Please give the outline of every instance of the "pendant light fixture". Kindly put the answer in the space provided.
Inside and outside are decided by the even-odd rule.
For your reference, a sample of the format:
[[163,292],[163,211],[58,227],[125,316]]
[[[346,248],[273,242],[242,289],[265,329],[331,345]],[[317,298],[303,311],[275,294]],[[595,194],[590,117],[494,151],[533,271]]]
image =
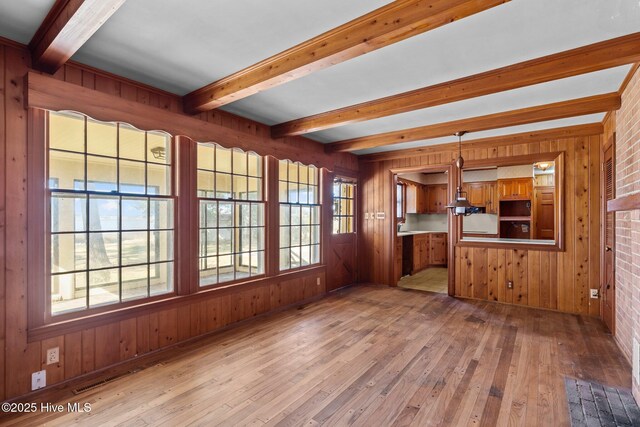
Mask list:
[[445,207],[452,210],[453,215],[460,216],[467,216],[479,210],[470,204],[467,198],[467,193],[462,190],[462,169],[464,165],[464,160],[461,151],[461,140],[466,131],[459,131],[454,134],[459,138],[459,155],[456,161],[456,166],[458,170],[458,185],[456,191],[454,200],[448,205]]

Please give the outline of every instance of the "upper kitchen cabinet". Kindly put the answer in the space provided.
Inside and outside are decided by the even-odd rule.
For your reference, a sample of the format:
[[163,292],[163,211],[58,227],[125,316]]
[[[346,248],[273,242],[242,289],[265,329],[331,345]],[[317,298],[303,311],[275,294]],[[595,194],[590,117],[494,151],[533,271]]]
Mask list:
[[406,213],[410,213],[417,214],[427,213],[427,198],[425,188],[425,186],[421,184],[415,183],[409,181],[405,181],[406,185]]
[[501,200],[531,200],[533,191],[533,180],[531,176],[526,178],[518,178],[500,179],[497,181],[499,198]]
[[448,204],[447,196],[447,192],[448,186],[445,184],[438,184],[436,185],[427,185],[426,190],[428,202],[427,209],[427,213],[447,213],[446,205]]

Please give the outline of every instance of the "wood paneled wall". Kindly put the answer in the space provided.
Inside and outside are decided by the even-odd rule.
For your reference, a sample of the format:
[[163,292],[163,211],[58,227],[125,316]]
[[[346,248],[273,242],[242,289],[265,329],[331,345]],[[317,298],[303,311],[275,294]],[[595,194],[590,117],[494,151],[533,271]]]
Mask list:
[[[40,340],[29,336],[27,328],[27,270],[29,266],[27,247],[27,148],[28,134],[27,111],[23,108],[24,76],[29,71],[30,55],[24,47],[0,39],[0,157],[0,281],[0,347],[6,351],[0,351],[0,401],[30,392],[31,373],[46,368],[48,385],[89,373],[195,336],[210,332],[229,324],[275,309],[321,296],[327,288],[324,265],[305,272],[265,279],[250,285],[212,292],[197,298],[187,298],[161,310],[149,310],[140,315]],[[221,111],[211,111],[197,116],[202,120],[219,124],[236,132],[258,135],[273,151],[273,155],[299,160],[298,155],[319,160],[324,167],[346,170],[357,175],[358,161],[354,155],[326,155],[321,145],[301,137],[272,140],[268,127]],[[181,107],[179,97],[82,66],[66,65],[55,74],[54,78],[129,100],[180,113]],[[47,348],[60,347],[60,363],[48,365],[44,362]],[[323,218],[328,227],[330,222]]]
[[[545,308],[566,312],[598,316],[600,312],[599,299],[590,299],[589,289],[599,289],[600,273],[599,249],[600,245],[600,145],[602,137],[600,133],[553,139],[534,140],[523,136],[522,141],[487,143],[463,149],[463,157],[467,160],[499,158],[538,153],[565,151],[564,227],[565,249],[560,252],[533,250],[487,249],[480,244],[476,247],[455,247],[453,261],[449,265],[455,268],[455,292],[456,296]],[[404,157],[400,153],[389,155],[384,159],[361,163],[361,184],[363,195],[362,211],[368,213],[385,212],[385,219],[360,219],[362,223],[360,269],[363,280],[391,285],[393,264],[391,253],[392,240],[395,236],[393,216],[393,194],[391,170],[401,168],[441,165],[449,165],[458,155],[450,146],[440,150],[436,147],[429,147],[421,152],[412,152]],[[513,279],[514,289],[508,289],[506,282]],[[450,232],[450,245],[455,243],[454,237]]]

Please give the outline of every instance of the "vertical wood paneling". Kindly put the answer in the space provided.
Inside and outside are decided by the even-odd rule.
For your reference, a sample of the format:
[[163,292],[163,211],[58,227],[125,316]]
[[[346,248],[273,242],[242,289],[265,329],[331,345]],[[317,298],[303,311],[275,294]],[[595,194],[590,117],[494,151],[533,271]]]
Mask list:
[[40,370],[41,342],[27,343],[27,259],[26,236],[27,229],[26,216],[27,205],[26,180],[27,160],[26,156],[27,138],[27,113],[23,108],[23,77],[27,70],[25,64],[29,64],[28,52],[5,46],[5,74],[4,78],[5,96],[5,116],[11,119],[6,121],[5,136],[7,143],[5,150],[5,169],[6,179],[5,186],[12,190],[5,193],[5,206],[12,207],[5,212],[5,247],[10,248],[5,255],[5,280],[12,285],[6,288],[6,321],[5,325],[6,343],[6,396],[10,397],[30,391],[30,373]]
[[513,271],[512,275],[514,283],[513,303],[524,305],[528,305],[528,279],[527,266],[528,268],[527,259],[527,251],[523,250],[512,250],[512,265]]
[[498,301],[499,299],[498,269],[498,249],[492,248],[488,249],[487,258],[488,280],[488,294],[487,298],[491,301]]
[[[5,399],[5,332],[5,293],[6,289],[5,272],[5,261],[6,257],[5,238],[5,202],[6,158],[5,154],[6,144],[6,135],[5,104],[3,98],[0,103],[0,165],[2,169],[0,172],[0,308],[2,311],[0,317],[0,401]],[[0,44],[0,93],[4,94],[6,90],[5,83],[5,47]]]
[[[29,56],[28,51],[0,44],[0,93],[3,97],[0,103],[0,237],[0,304],[4,314],[0,315],[0,348],[7,350],[0,352],[0,400],[26,394],[30,389],[31,373],[43,368],[47,370],[47,385],[95,371],[131,358],[174,344],[179,341],[216,330],[237,321],[324,294],[327,288],[324,270],[316,270],[307,276],[280,282],[265,281],[264,285],[200,299],[196,302],[186,302],[162,311],[150,311],[137,316],[40,341],[27,342],[27,250],[26,246],[27,206],[26,182],[27,160],[27,112],[23,107],[23,78],[29,69]],[[177,112],[181,110],[179,98],[126,81],[112,78],[94,70],[67,64],[55,74],[54,78],[132,101],[136,101]],[[271,142],[268,127],[221,111],[214,111],[202,116],[204,120],[212,120],[242,132],[260,135],[267,143]],[[358,164],[356,157],[351,155],[337,155],[332,158],[337,166],[357,172]],[[60,363],[46,366],[46,350],[56,346],[60,348]],[[293,138],[288,145],[310,147],[310,142],[303,138]],[[280,154],[283,146],[274,149],[274,154]],[[324,150],[318,149],[318,157],[325,156]],[[11,283],[12,287],[6,288],[4,283]],[[320,285],[315,284],[320,276]],[[373,192],[376,185],[370,185]]]
[[100,369],[114,364],[120,361],[120,327],[119,323],[106,324],[108,325],[100,326],[95,328],[95,352],[94,356],[95,364],[95,369]]
[[95,370],[96,369],[95,360],[95,329],[89,329],[82,331],[82,373],[85,374]]
[[589,257],[590,253],[589,244],[589,170],[589,137],[584,137],[577,140],[575,146],[576,151],[575,160],[575,211],[576,215],[575,226],[575,282],[574,293],[575,309],[578,313],[587,314],[589,310],[589,297],[588,293],[589,287]]
[[534,307],[540,307],[540,299],[542,283],[541,282],[541,255],[539,251],[527,251],[527,269],[528,305]]
[[119,335],[120,339],[119,344],[120,349],[119,360],[126,360],[135,356],[137,351],[137,333],[136,318],[131,318],[120,322],[119,329]]
[[473,274],[471,289],[472,287],[472,297],[480,299],[488,299],[488,275],[487,271],[488,265],[488,253],[486,248],[473,248],[472,270]]
[[[597,316],[599,312],[598,300],[589,300],[589,289],[599,287],[599,256],[598,252],[600,215],[599,208],[599,151],[598,146],[601,136],[595,135],[590,137],[579,137],[523,143],[505,144],[487,148],[468,148],[462,151],[466,159],[497,158],[548,152],[564,151],[564,211],[563,216],[565,249],[559,252],[456,247],[451,265],[455,270],[454,295],[545,308],[573,313],[582,313]],[[393,196],[386,200],[379,187],[385,183],[380,177],[389,173],[389,169],[407,166],[423,166],[449,163],[458,153],[448,150],[413,157],[366,163],[361,171],[364,188],[375,187],[365,192],[362,204],[368,212],[380,211],[393,201]],[[388,238],[384,233],[391,231],[380,228],[379,221],[375,221],[374,227],[364,227],[362,241],[367,254],[366,261],[359,263],[364,274],[370,272],[369,281],[384,284],[388,281],[382,270],[372,269],[370,265],[390,264],[392,259],[387,257]],[[506,286],[511,279],[514,285],[512,290]]]
[[82,374],[82,332],[80,331],[65,335],[64,340],[64,349],[65,353],[64,364],[65,379],[69,379],[78,376]]
[[[601,272],[600,251],[602,246],[600,230],[600,209],[601,187],[600,185],[601,153],[600,149],[603,136],[591,136],[589,146],[589,228],[588,232],[589,238],[589,263],[589,271],[588,275],[589,279],[589,289],[600,289],[600,276]],[[589,314],[593,316],[600,316],[600,299],[589,299]]]
[[[46,380],[48,384],[55,384],[65,379],[65,340],[63,335],[58,337],[46,339],[41,342],[41,365],[39,368],[46,371]],[[47,359],[47,353],[49,349],[53,349],[57,347],[59,351],[59,361],[56,363],[48,364]]]

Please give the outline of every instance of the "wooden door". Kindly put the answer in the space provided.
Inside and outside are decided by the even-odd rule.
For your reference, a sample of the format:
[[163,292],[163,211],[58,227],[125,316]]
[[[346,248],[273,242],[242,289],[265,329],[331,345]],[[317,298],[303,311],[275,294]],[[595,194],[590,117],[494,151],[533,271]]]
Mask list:
[[533,228],[533,238],[538,239],[548,239],[553,240],[555,237],[555,187],[537,187],[534,191]]
[[513,181],[511,180],[500,180],[497,182],[498,188],[499,198],[502,200],[507,200],[512,199],[513,195]]
[[[328,225],[328,229],[325,235],[328,240],[326,257],[327,267],[327,277],[326,288],[328,292],[348,285],[357,282],[357,253],[358,229],[356,224],[357,212],[357,186],[355,181],[346,183],[339,180],[332,185],[325,185],[323,197],[332,202],[324,204],[322,209],[327,209],[331,219]],[[341,203],[352,206],[352,226],[349,232],[334,233],[331,225],[334,220],[332,210],[337,200]],[[329,183],[333,181],[328,172],[323,172],[323,181]],[[335,184],[340,185],[341,189],[336,192]],[[342,208],[337,208],[343,212]]]
[[514,178],[510,179],[498,180],[499,196],[501,200],[531,200],[533,189],[533,178]]
[[427,268],[430,262],[429,252],[429,240],[425,234],[425,238],[420,241],[420,263],[421,269]]
[[514,187],[515,193],[515,197],[519,199],[531,200],[533,191],[533,178],[523,178],[521,179],[514,179],[515,183]]
[[436,213],[447,213],[446,205],[448,204],[447,196],[448,190],[447,192],[448,187],[446,184],[436,185]]
[[406,188],[406,213],[418,213],[418,187],[413,184],[407,184],[405,188]]
[[416,273],[422,269],[421,260],[421,240],[424,235],[413,235],[413,259],[412,274]]
[[498,214],[497,191],[497,186],[495,182],[485,183],[485,196],[487,200],[486,205],[486,213],[491,214]]
[[601,250],[602,268],[603,273],[602,294],[602,316],[604,322],[612,333],[615,334],[615,281],[614,266],[615,258],[614,254],[615,236],[615,212],[607,212],[606,206],[608,201],[615,198],[615,176],[613,153],[613,143],[604,154],[603,175],[604,199],[603,197],[604,227],[604,244]]
[[435,265],[447,265],[446,234],[430,234],[430,264]]
[[436,186],[430,185],[427,188],[427,213],[437,213],[438,209],[438,191]]
[[467,187],[468,189],[468,194],[467,196],[470,203],[474,206],[482,207],[487,205],[487,201],[485,191],[485,184],[481,182],[475,182],[473,183],[469,183]]

